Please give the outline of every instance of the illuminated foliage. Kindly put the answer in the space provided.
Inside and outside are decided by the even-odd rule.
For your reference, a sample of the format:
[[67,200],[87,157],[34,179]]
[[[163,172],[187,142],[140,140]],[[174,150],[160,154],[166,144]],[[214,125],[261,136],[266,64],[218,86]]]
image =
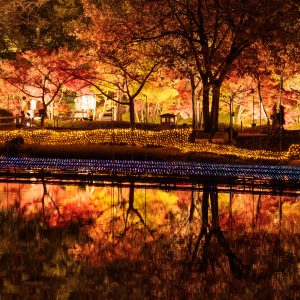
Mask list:
[[78,131],[73,131],[63,132],[51,130],[38,130],[32,131],[22,130],[0,131],[1,140],[5,142],[14,138],[23,136],[25,143],[32,144],[54,145],[57,144],[66,145],[75,144],[122,144],[142,146],[150,146],[175,147],[184,152],[195,152],[214,153],[220,155],[225,155],[234,156],[243,159],[258,160],[262,159],[266,161],[280,161],[284,162],[290,158],[295,158],[299,157],[300,145],[292,145],[287,152],[277,152],[262,150],[251,150],[243,149],[230,145],[214,144],[207,142],[197,144],[188,142],[191,131],[190,129],[176,129],[160,131],[134,130],[130,129],[98,129],[100,130]]
[[79,53],[70,52],[65,47],[56,52],[51,52],[46,50],[28,51],[17,55],[16,60],[3,62],[1,66],[1,77],[13,86],[18,89],[25,95],[31,98],[39,100],[41,103],[41,108],[43,112],[41,115],[41,126],[44,127],[44,119],[47,113],[47,109],[51,104],[53,109],[54,101],[59,99],[64,85],[76,87],[78,89],[82,88],[84,85],[81,81],[77,79],[79,73],[82,77],[87,71],[86,61],[81,60],[83,56]]
[[[147,82],[142,92],[136,100],[135,102],[135,106],[137,121],[141,122],[154,123],[158,123],[160,120],[159,116],[163,113],[171,113],[177,114],[179,110],[178,106],[182,99],[179,94],[176,84],[172,82],[171,78],[165,75],[161,72],[158,72],[152,79]],[[185,110],[189,110],[189,105],[184,107]]]
[[[119,105],[127,106],[129,109],[129,113],[131,128],[135,128],[135,100],[141,93],[145,85],[158,70],[164,61],[164,57],[158,53],[154,53],[155,48],[148,44],[136,43],[132,42],[132,34],[126,23],[121,22],[117,14],[117,5],[111,9],[105,5],[99,8],[89,1],[84,1],[85,15],[90,21],[88,26],[80,29],[79,34],[90,47],[89,55],[93,61],[98,61],[97,74],[93,77],[84,79],[101,93]],[[134,23],[134,15],[126,21]],[[108,90],[115,91],[116,96],[108,93]]]

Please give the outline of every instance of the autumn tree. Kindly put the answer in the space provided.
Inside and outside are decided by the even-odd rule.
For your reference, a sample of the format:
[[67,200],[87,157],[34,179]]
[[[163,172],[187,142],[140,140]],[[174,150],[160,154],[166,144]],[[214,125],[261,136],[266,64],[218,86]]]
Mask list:
[[179,103],[179,97],[181,100],[177,87],[177,80],[173,80],[169,74],[168,70],[163,68],[152,77],[150,81],[147,82],[141,93],[135,101],[136,117],[138,122],[155,123],[160,120],[159,119],[160,114],[170,112],[177,113],[177,107]]
[[[296,76],[299,70],[299,63],[297,59],[298,55],[297,52],[295,39],[289,34],[284,35],[285,48],[280,47],[277,41],[272,44],[263,45],[262,43],[257,43],[248,48],[238,59],[238,65],[236,68],[236,75],[240,76],[242,84],[245,78],[253,77],[253,87],[256,91],[258,101],[263,119],[264,118],[269,124],[270,115],[274,106],[278,107],[282,104],[290,106],[296,106],[293,100],[293,92],[291,91],[288,97],[284,86],[284,82]],[[246,104],[247,100],[243,102]]]
[[40,100],[42,104],[41,125],[43,128],[47,109],[54,101],[60,97],[63,85],[67,85],[71,86],[73,83],[78,89],[86,85],[83,83],[78,85],[78,75],[84,77],[84,75],[88,70],[87,63],[82,60],[78,54],[70,52],[66,49],[62,49],[58,51],[52,52],[45,50],[28,51],[17,55],[15,60],[3,62],[1,66],[1,77],[24,94],[32,98]]
[[234,66],[238,57],[247,49],[260,40],[265,44],[281,40],[287,29],[286,22],[295,23],[294,13],[297,9],[295,2],[278,0],[266,1],[243,1],[219,0],[215,1],[211,0],[183,1],[179,0],[137,2],[133,1],[135,9],[130,11],[138,16],[138,21],[130,29],[135,35],[137,41],[156,40],[165,45],[167,52],[169,44],[180,47],[188,60],[193,59],[202,81],[203,89],[202,95],[203,109],[204,131],[214,133],[218,128],[218,122],[220,89],[224,81]]
[[[163,63],[164,59],[155,49],[152,44],[146,43],[138,43],[133,42],[132,34],[128,29],[126,24],[121,21],[120,16],[112,12],[117,6],[102,5],[99,7],[88,1],[84,1],[85,15],[90,21],[86,28],[83,27],[78,34],[82,39],[84,44],[87,44],[90,49],[90,55],[91,59],[98,62],[97,74],[93,77],[84,79],[109,99],[121,105],[125,105],[129,107],[130,123],[133,129],[135,126],[135,111],[134,104],[135,100],[140,94],[146,84]],[[117,91],[120,97],[114,97],[109,91]]]
[[[199,106],[200,96],[202,89],[201,79],[194,63],[192,60],[188,60],[188,55],[180,52],[180,49],[176,49],[174,46],[171,52],[174,54],[175,52],[175,57],[169,57],[168,61],[172,63],[169,66],[173,72],[173,77],[177,75],[177,80],[179,77],[179,83],[184,85],[178,85],[179,92],[180,90],[186,95],[182,99],[185,105],[189,105],[191,112],[193,135],[192,133],[193,140],[195,137],[195,131],[201,127],[201,120],[202,116],[201,105]],[[182,107],[178,107],[178,111],[182,110]]]
[[[148,62],[147,58],[141,59],[141,55],[139,54],[138,49],[130,49],[128,50],[130,54],[123,57],[124,53],[120,53],[121,57],[118,56],[119,52],[112,55],[100,56],[104,62],[99,64],[98,72],[97,76],[86,81],[88,82],[104,95],[113,101],[121,105],[125,105],[129,107],[130,124],[132,128],[135,128],[136,117],[135,116],[135,101],[142,91],[145,85],[157,70],[161,63],[160,60]],[[107,92],[110,89],[114,90],[120,95],[117,98]]]
[[0,107],[1,109],[5,109],[11,111],[13,111],[14,115],[18,114],[21,109],[20,100],[21,95],[22,93],[16,88],[11,85],[6,81],[2,79],[0,79]]
[[241,77],[234,73],[231,73],[230,77],[226,80],[224,82],[221,89],[220,98],[220,122],[228,123],[229,119],[229,139],[231,142],[233,135],[233,126],[238,126],[246,123],[247,122],[252,123],[248,120],[252,120],[253,112],[253,95],[255,87],[254,84],[254,80],[249,76]]

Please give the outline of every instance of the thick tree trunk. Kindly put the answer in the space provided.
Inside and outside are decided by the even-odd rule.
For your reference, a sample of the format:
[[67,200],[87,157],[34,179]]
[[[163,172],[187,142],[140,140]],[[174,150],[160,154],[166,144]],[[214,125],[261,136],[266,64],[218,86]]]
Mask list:
[[[196,110],[196,128],[199,129],[202,127],[202,104],[200,100],[201,99],[202,89],[202,85],[199,90],[196,88],[195,100]],[[201,84],[200,82],[199,84]]]
[[211,118],[211,129],[210,133],[213,135],[214,133],[218,131],[218,126],[219,110],[219,106],[220,90],[220,86],[221,86],[218,82],[218,84],[213,85],[212,98]]
[[282,106],[282,99],[283,85],[283,76],[281,72],[280,79],[280,88],[279,103],[279,108],[280,106],[281,104]]
[[219,220],[218,203],[218,192],[216,190],[212,190],[208,193],[210,193],[211,209],[212,219],[212,227],[213,229],[217,229],[219,226]]
[[204,132],[209,133],[211,129],[210,124],[209,104],[209,87],[210,89],[208,82],[203,81],[203,89],[202,93],[203,97],[202,101],[203,117],[203,126]]
[[116,120],[118,121],[122,121],[121,106],[118,102],[116,105]]
[[44,128],[45,118],[47,114],[46,111],[47,113],[47,106],[45,105],[43,105],[43,108],[41,114],[41,120],[40,124],[41,128]]
[[196,85],[194,75],[190,75],[191,87],[192,97],[191,101],[192,99],[192,140],[190,141],[194,142],[195,140],[195,133],[197,126],[197,119],[196,102],[196,98],[195,100],[196,92]]
[[135,209],[134,208],[134,182],[132,182],[130,183],[129,194],[129,204],[128,211],[131,210]]
[[40,124],[41,128],[44,128],[44,120],[45,118],[43,114],[41,116],[41,123]]

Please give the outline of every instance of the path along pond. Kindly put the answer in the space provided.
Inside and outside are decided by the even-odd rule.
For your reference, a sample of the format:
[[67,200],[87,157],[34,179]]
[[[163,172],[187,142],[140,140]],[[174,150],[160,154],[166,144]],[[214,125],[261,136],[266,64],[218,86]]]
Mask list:
[[0,298],[27,299],[228,299],[299,298],[300,258],[300,233],[299,168],[267,166],[254,166],[166,162],[110,161],[13,158],[0,158],[0,206],[1,239],[0,244]]

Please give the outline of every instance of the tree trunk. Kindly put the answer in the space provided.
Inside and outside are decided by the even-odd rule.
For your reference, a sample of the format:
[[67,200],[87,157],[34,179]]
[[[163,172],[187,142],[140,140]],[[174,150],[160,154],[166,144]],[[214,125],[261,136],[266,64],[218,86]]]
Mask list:
[[220,89],[221,84],[219,83],[213,85],[213,90],[211,113],[211,128],[210,132],[212,135],[218,131],[218,126],[219,108]]
[[218,191],[216,190],[212,190],[208,193],[210,193],[211,211],[212,217],[212,227],[213,229],[217,229],[219,226],[219,220],[218,203]]
[[131,210],[135,209],[134,208],[134,182],[132,182],[130,183],[129,192],[129,204],[128,211]]
[[40,124],[41,128],[44,128],[44,114],[42,114],[41,117],[41,123]]
[[160,109],[160,104],[158,103],[156,103],[154,109],[153,108],[152,119],[152,123],[155,123],[156,121],[157,116],[158,112]]
[[234,124],[237,125],[239,125],[241,121],[241,117],[244,110],[244,109],[241,105],[237,105],[235,108],[234,120]]
[[41,114],[41,120],[40,124],[41,128],[44,128],[45,118],[47,114],[46,111],[47,113],[47,105],[43,104],[43,108]]
[[140,123],[142,120],[142,110],[140,110],[140,115],[138,111],[135,111],[135,118],[136,122]]
[[197,116],[196,121],[196,127],[197,129],[201,129],[202,125],[202,104],[200,98],[201,100],[202,86],[198,91],[196,88],[196,95],[195,99],[196,111]]
[[134,100],[135,99],[131,98],[129,100],[129,107],[130,121],[130,125],[131,129],[135,129],[135,115],[134,104]]
[[194,142],[195,140],[195,133],[197,126],[197,118],[196,103],[195,95],[196,97],[196,87],[194,75],[191,74],[190,77],[191,87],[192,97],[191,101],[192,99],[192,140],[190,141]]
[[257,84],[258,94],[260,102],[260,105],[263,111],[263,114],[266,120],[267,120],[267,123],[269,126],[270,122],[270,121],[265,108],[262,97],[261,90],[261,84],[260,79],[258,79]]
[[209,104],[209,85],[207,81],[203,81],[203,89],[202,93],[203,97],[202,101],[203,119],[203,124],[204,132],[209,133],[211,129],[210,124]]
[[122,120],[121,113],[121,105],[118,103],[116,103],[116,119],[117,121],[121,121]]
[[280,88],[279,103],[279,108],[282,104],[282,99],[283,85],[283,76],[281,72],[280,79]]

